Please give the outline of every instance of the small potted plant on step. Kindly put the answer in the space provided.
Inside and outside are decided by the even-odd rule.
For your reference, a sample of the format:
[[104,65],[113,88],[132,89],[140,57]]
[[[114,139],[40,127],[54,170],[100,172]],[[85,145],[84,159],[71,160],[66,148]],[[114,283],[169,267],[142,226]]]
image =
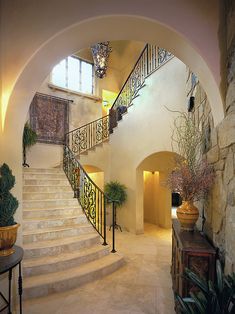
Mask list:
[[15,222],[13,217],[19,204],[17,199],[9,192],[13,187],[15,183],[15,178],[12,174],[12,172],[8,166],[5,162],[0,168],[0,256],[6,256],[11,255],[14,251],[13,247],[16,241],[17,235],[17,230],[20,225]]
[[126,186],[116,181],[111,181],[107,183],[106,182],[104,191],[110,200],[114,200],[115,201],[114,216],[114,222],[115,220],[114,226],[112,225],[111,224],[110,229],[113,227],[116,229],[118,229],[118,228],[122,231],[121,227],[116,222],[116,209],[117,207],[121,207],[125,202],[127,198],[127,190]]
[[35,144],[37,139],[37,135],[35,131],[31,128],[28,122],[26,123],[25,123],[23,135],[23,166],[25,167],[29,167],[29,164],[27,164],[26,159],[26,149],[30,147]]

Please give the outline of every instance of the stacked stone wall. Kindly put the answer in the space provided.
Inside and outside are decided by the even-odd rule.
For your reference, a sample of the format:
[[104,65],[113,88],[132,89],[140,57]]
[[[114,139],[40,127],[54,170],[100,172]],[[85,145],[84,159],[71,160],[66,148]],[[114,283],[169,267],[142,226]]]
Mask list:
[[213,119],[207,98],[198,81],[194,89],[195,101],[195,108],[193,112],[194,119],[202,129],[205,136],[205,143],[204,152],[210,164],[214,166],[216,176],[214,185],[212,190],[206,201],[200,204],[201,210],[205,210],[206,223],[205,221],[204,231],[213,242],[215,246],[219,248],[220,255],[225,259],[225,271],[230,272],[235,271],[235,1],[228,0],[226,10],[227,17],[226,21],[227,33],[227,90],[225,104],[225,118],[218,126],[214,127]]

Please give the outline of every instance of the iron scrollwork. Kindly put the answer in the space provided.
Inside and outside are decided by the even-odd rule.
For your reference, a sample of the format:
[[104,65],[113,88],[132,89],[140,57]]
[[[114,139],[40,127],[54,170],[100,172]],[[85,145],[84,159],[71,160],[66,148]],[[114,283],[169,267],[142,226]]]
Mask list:
[[158,66],[159,66],[164,63],[170,58],[173,56],[172,54],[165,49],[163,48],[158,47]]
[[74,195],[78,200],[87,218],[96,230],[103,238],[106,244],[106,216],[105,197],[104,193],[100,190],[90,178],[86,172],[80,164],[73,153],[70,148],[65,145],[64,147],[63,166],[64,171],[67,177],[74,192]]

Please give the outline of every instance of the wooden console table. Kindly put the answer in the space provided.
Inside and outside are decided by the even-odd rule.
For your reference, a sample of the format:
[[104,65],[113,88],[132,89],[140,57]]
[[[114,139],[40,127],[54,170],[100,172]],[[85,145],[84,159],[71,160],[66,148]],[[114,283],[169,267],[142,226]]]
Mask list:
[[7,309],[8,309],[8,314],[12,314],[11,305],[11,295],[12,275],[12,270],[18,265],[19,269],[18,284],[18,289],[19,297],[20,305],[19,303],[20,310],[20,314],[22,314],[22,280],[21,267],[21,263],[23,256],[23,251],[22,247],[14,246],[15,252],[12,254],[8,256],[0,257],[0,275],[1,275],[8,272],[8,299],[4,296],[2,292],[0,290],[0,297],[4,300],[5,304],[0,310],[0,312],[2,312]]
[[173,291],[182,297],[188,297],[191,289],[193,289],[193,285],[182,277],[185,268],[188,268],[197,274],[201,277],[205,279],[214,281],[215,271],[215,265],[216,251],[208,241],[201,235],[199,231],[196,230],[192,232],[180,230],[180,224],[177,219],[173,219],[172,244],[172,261],[171,272],[173,284]]

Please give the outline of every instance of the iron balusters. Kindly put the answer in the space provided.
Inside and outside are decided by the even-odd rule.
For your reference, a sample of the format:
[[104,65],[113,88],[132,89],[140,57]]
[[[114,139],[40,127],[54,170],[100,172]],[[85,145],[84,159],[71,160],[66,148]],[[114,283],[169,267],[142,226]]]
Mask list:
[[75,155],[79,156],[91,148],[107,140],[113,131],[113,128],[117,126],[117,122],[122,118],[122,116],[133,103],[133,101],[138,95],[139,90],[144,86],[146,78],[159,68],[161,66],[173,57],[173,55],[164,49],[148,44],[144,48],[135,65],[119,93],[109,113],[110,114],[71,131],[65,135],[65,140],[67,145]]
[[[64,155],[63,164],[64,170],[73,189],[75,197],[77,198],[87,218],[95,229],[101,236],[104,240],[103,244],[106,245],[106,206],[108,198],[104,193],[92,180],[81,165],[77,159],[81,154],[101,143],[107,140],[115,127],[122,116],[132,104],[134,99],[138,96],[138,92],[145,85],[145,79],[174,56],[164,49],[153,45],[147,44],[143,50],[133,69],[119,93],[108,115],[94,121],[69,132],[65,136]],[[109,200],[112,205],[113,225],[115,227],[115,212],[116,208],[114,200]],[[116,252],[115,247],[115,228],[113,227],[112,234],[112,252]]]
[[112,107],[112,111],[113,110],[121,111],[120,110],[124,111],[123,107],[126,107],[126,109],[131,106],[133,101],[138,95],[139,90],[144,86],[145,79],[154,72],[162,65],[174,56],[171,53],[164,49],[158,47],[154,45],[147,44],[144,48],[133,69],[123,86],[118,95]]
[[83,126],[73,130],[65,134],[65,141],[66,143],[70,148],[74,154],[80,156],[81,153],[85,152],[91,148],[103,142],[109,138],[109,115],[108,115],[93,121]]
[[[113,212],[115,207],[114,204],[115,202],[109,199],[104,193],[92,180],[89,176],[76,158],[74,154],[68,146],[64,144],[63,169],[73,189],[74,195],[78,200],[88,220],[103,239],[103,245],[107,245],[106,236],[106,205],[108,200],[112,204],[113,202]],[[112,252],[115,252],[115,235],[113,231],[112,238]],[[114,211],[112,214],[115,215]]]

